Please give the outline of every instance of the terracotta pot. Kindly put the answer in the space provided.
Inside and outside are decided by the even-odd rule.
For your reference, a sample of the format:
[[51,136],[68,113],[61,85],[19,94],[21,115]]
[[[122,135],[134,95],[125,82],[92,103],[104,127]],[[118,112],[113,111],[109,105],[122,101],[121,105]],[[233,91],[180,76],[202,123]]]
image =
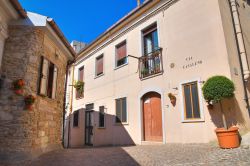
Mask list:
[[227,149],[240,147],[238,146],[240,145],[239,140],[238,127],[232,127],[227,130],[223,128],[218,128],[215,130],[218,140],[219,146],[222,148]]
[[170,100],[172,105],[175,106],[176,104],[176,99],[172,99]]
[[27,110],[32,111],[33,109],[32,105],[26,105],[25,108]]
[[15,94],[20,95],[24,94],[23,93],[23,89],[17,89],[19,90],[15,90]]

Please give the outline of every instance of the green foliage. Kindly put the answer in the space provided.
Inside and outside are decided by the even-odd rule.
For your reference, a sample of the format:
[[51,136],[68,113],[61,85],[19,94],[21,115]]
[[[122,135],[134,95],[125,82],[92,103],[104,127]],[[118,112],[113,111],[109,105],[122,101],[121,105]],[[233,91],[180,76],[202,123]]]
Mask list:
[[222,99],[229,98],[233,97],[234,95],[235,88],[234,84],[231,80],[224,76],[213,76],[207,80],[202,88],[203,94],[205,99],[209,104],[212,100],[214,102],[218,102],[222,100]]
[[78,92],[82,94],[84,91],[84,82],[82,81],[76,81],[73,86]]

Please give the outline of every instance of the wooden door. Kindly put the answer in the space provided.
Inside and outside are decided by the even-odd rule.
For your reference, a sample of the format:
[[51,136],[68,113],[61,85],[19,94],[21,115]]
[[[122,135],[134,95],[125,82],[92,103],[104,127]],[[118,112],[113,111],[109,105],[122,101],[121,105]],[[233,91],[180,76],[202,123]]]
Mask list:
[[161,96],[157,93],[152,92],[147,94],[143,97],[143,107],[144,133],[144,140],[147,141],[157,141],[161,142],[163,140],[162,133],[162,117],[161,100]]

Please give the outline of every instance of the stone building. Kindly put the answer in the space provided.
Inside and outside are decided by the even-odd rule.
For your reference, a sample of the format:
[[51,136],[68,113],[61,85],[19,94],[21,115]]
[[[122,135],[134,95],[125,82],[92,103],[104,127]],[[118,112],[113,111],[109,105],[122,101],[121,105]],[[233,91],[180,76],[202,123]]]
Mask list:
[[[239,125],[241,133],[250,129],[249,108],[249,72],[250,38],[249,1],[236,0],[206,0],[202,1],[192,0],[148,0],[121,19],[80,52],[69,71],[68,85],[72,85],[76,80],[84,82],[84,91],[79,95],[75,89],[69,86],[67,90],[70,95],[68,101],[69,106],[66,114],[65,143],[70,147],[134,144],[143,144],[148,142],[167,143],[207,143],[216,139],[214,128],[223,126],[219,110],[219,106],[215,105],[214,110],[210,110],[202,94],[201,87],[208,78],[215,75],[223,75],[234,81],[236,87],[235,98],[229,101],[227,100],[223,103],[229,125]],[[177,99],[175,104],[171,103],[168,93],[170,93]]]
[[[63,122],[64,100],[65,75],[68,63],[74,59],[75,53],[73,49],[68,42],[52,18],[33,13],[27,12],[23,16],[8,22],[8,38],[6,38],[5,45],[3,50],[2,65],[2,71],[1,73],[2,79],[0,94],[0,153],[1,159],[6,161],[18,159],[26,159],[40,154],[47,151],[62,147],[62,126]],[[13,82],[21,78],[25,84],[22,95],[17,95],[13,89]],[[27,109],[24,100],[27,95],[33,95],[35,98],[35,102],[30,110]],[[20,5],[16,11],[23,10]]]

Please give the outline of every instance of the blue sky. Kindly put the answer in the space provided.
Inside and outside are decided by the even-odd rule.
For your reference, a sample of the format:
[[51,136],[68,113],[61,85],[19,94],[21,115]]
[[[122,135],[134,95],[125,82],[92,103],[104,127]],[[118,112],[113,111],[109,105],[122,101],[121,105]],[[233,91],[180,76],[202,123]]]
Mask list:
[[117,21],[128,13],[137,6],[137,0],[19,0],[23,7],[28,11],[37,13],[54,18],[56,22],[67,38],[70,42],[73,40],[83,41],[84,42],[89,43],[97,37]]

